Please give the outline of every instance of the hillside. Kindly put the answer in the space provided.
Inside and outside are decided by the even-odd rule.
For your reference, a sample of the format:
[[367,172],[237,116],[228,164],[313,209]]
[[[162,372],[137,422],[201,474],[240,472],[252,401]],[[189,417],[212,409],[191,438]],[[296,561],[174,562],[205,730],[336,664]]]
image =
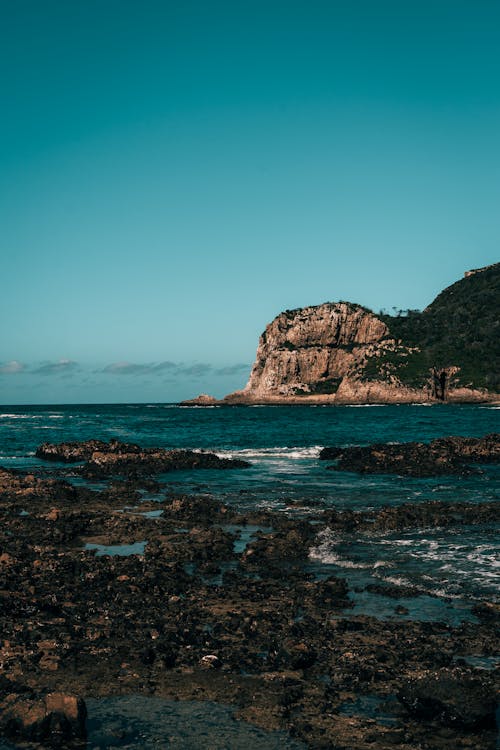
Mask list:
[[397,374],[403,383],[417,387],[424,387],[430,369],[442,370],[457,367],[458,371],[452,376],[456,385],[487,389],[498,392],[500,388],[500,263],[468,273],[463,278],[444,290],[423,312],[413,311],[398,316],[380,315],[380,319],[387,325],[390,335],[411,347],[418,347],[419,351],[413,353],[404,359],[388,355],[386,360],[391,360],[396,366]]

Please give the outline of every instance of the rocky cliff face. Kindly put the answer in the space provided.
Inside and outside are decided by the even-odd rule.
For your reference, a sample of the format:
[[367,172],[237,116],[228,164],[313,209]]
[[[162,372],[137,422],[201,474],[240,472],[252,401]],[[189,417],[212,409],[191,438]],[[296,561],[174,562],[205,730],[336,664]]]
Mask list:
[[382,351],[406,349],[391,339],[387,325],[364,307],[345,302],[318,305],[281,313],[268,326],[260,338],[255,362],[247,385],[244,390],[231,395],[225,400],[236,401],[265,401],[299,399],[350,401],[357,398],[352,391],[363,392],[362,400],[382,398],[381,393],[395,388],[390,378],[384,383],[370,383],[360,381],[359,376],[370,359]]
[[[365,308],[346,302],[330,303],[283,312],[270,323],[260,338],[255,361],[246,387],[226,397],[225,403],[299,403],[316,402],[339,403],[389,403],[447,401],[475,401],[500,399],[495,388],[487,389],[492,380],[489,371],[496,359],[495,347],[490,346],[479,371],[471,370],[468,349],[464,334],[481,328],[485,290],[497,290],[499,264],[469,274],[440,295],[424,312],[408,311],[403,317],[377,316]],[[489,323],[483,328],[488,330],[488,341],[495,341],[498,350],[498,337],[489,335],[493,325]],[[499,320],[489,304],[486,319]],[[462,299],[467,299],[468,315],[464,317]],[[474,345],[477,349],[477,333],[473,333]],[[456,303],[461,314],[457,318]]]

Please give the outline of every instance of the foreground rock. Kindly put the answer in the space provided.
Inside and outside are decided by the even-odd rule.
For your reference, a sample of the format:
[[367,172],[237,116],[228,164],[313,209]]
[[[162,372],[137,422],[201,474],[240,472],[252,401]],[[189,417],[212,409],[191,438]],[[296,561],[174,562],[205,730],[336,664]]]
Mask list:
[[91,440],[83,442],[73,442],[56,444],[44,443],[36,450],[36,456],[42,459],[67,463],[86,462],[80,471],[87,477],[98,478],[113,475],[135,476],[156,474],[183,469],[219,469],[244,468],[251,465],[245,460],[222,458],[213,453],[187,450],[170,450],[155,448],[143,448],[135,444],[122,443],[116,440],[106,442]]
[[491,434],[482,438],[452,437],[437,439],[428,444],[414,442],[399,444],[375,444],[370,446],[328,447],[321,450],[319,458],[323,460],[335,460],[336,464],[330,468],[334,470],[381,474],[392,473],[417,477],[425,477],[451,474],[465,476],[479,471],[469,465],[473,463],[498,463],[500,459],[500,434]]
[[59,498],[70,499],[75,497],[76,492],[73,486],[65,481],[50,479],[43,479],[31,474],[27,474],[12,470],[0,466],[0,496],[6,496],[17,499],[38,497],[43,498]]
[[411,714],[424,721],[437,721],[446,726],[459,727],[470,730],[486,727],[495,727],[496,697],[492,685],[468,672],[457,669],[425,673],[405,682],[397,697]]
[[0,700],[0,731],[5,735],[15,740],[30,741],[49,741],[51,745],[59,745],[76,740],[84,740],[86,736],[85,722],[87,713],[85,703],[80,697],[72,694],[54,692],[41,696],[30,691],[22,693],[9,693]]
[[[497,736],[489,718],[494,682],[498,686],[498,673],[455,666],[462,657],[492,658],[498,651],[498,608],[485,602],[477,603],[478,620],[453,627],[444,623],[403,620],[396,612],[396,592],[382,586],[377,593],[394,596],[394,618],[384,621],[354,613],[352,595],[345,580],[333,574],[317,579],[308,556],[325,524],[336,530],[371,535],[378,530],[470,522],[491,523],[499,515],[494,503],[416,503],[355,513],[330,509],[296,517],[261,511],[241,515],[212,497],[175,496],[169,485],[148,479],[155,499],[139,491],[136,479],[116,480],[106,473],[98,490],[3,470],[0,497],[0,731],[20,741],[33,738],[48,745],[67,744],[81,738],[83,708],[77,699],[139,694],[179,700],[212,700],[237,707],[239,717],[268,730],[284,729],[311,750],[366,750],[412,750],[416,748],[494,750]],[[356,704],[366,698],[373,704],[388,705],[389,721],[377,710],[368,715]],[[399,594],[416,597],[420,592],[404,588]],[[421,703],[426,695],[433,696],[431,709]],[[69,469],[53,465],[56,476]],[[48,698],[55,693],[71,698]],[[463,713],[470,704],[470,719]]]

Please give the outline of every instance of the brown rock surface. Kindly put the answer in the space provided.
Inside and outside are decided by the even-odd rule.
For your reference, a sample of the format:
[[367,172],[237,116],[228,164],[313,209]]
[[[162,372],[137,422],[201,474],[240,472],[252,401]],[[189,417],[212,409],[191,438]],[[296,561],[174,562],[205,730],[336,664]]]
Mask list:
[[207,394],[203,393],[194,398],[180,402],[180,406],[210,406],[218,404],[217,399]]
[[281,313],[268,326],[260,338],[255,362],[247,385],[244,390],[231,395],[228,400],[253,400],[310,395],[328,395],[336,392],[342,380],[353,376],[359,368],[360,362],[373,353],[375,345],[389,333],[386,325],[370,312],[359,306],[344,302],[319,305]]
[[[384,621],[355,613],[347,582],[334,575],[318,578],[311,572],[309,554],[324,526],[371,536],[374,530],[430,527],[465,523],[490,523],[498,512],[494,504],[436,502],[382,507],[356,513],[332,508],[298,517],[261,511],[242,515],[213,497],[174,496],[166,485],[156,489],[161,496],[153,501],[137,492],[137,482],[103,480],[100,491],[76,486],[71,497],[64,482],[36,485],[35,476],[5,471],[0,499],[0,732],[51,744],[81,730],[82,708],[76,696],[97,697],[141,694],[181,700],[214,700],[237,707],[239,716],[268,729],[286,729],[309,750],[413,748],[494,750],[496,738],[490,707],[499,672],[460,666],[462,678],[455,679],[457,661],[468,656],[491,657],[498,653],[498,609],[484,601],[477,603],[478,622],[464,622],[459,625],[392,618]],[[126,545],[136,540],[146,540],[144,551],[130,554],[101,554],[86,548],[86,544]],[[409,710],[428,684],[434,693],[431,715]],[[382,707],[369,715],[356,702],[366,698]],[[29,513],[21,516],[26,488],[40,492],[30,498]],[[464,712],[469,702],[474,708],[474,722]],[[144,512],[158,508],[162,515],[148,518]],[[431,675],[430,682],[419,682],[421,675]],[[65,476],[69,467],[54,467]],[[419,595],[405,588],[402,596]]]
[[[347,302],[332,302],[282,312],[268,325],[259,340],[256,357],[248,382],[244,389],[225,396],[222,403],[232,404],[259,403],[328,403],[332,404],[466,402],[497,401],[499,397],[495,390],[495,363],[498,356],[493,322],[495,307],[488,307],[488,317],[481,335],[492,343],[481,348],[480,367],[473,367],[467,355],[468,347],[463,342],[470,340],[478,346],[473,334],[480,325],[485,307],[476,302],[482,295],[474,297],[473,313],[467,308],[466,322],[460,317],[467,304],[450,306],[449,296],[455,294],[456,284],[444,292],[422,313],[410,310],[393,317],[381,313],[379,317],[365,307]],[[470,281],[464,281],[455,295],[467,300]],[[205,396],[187,403],[203,404]],[[458,314],[459,323],[449,326],[449,320],[455,320]]]
[[79,739],[84,739],[86,735],[85,723],[87,711],[84,701],[74,694],[54,692],[44,696],[25,694],[10,693],[0,701],[0,730],[6,735],[17,739],[28,740],[58,740],[58,744],[66,740]]

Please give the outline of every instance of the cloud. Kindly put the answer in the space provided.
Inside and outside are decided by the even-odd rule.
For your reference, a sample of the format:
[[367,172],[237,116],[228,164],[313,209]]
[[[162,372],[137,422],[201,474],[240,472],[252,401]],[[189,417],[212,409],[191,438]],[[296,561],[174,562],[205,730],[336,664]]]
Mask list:
[[64,374],[65,375],[74,373],[75,371],[79,369],[79,364],[75,361],[67,359],[61,359],[56,362],[47,362],[41,365],[37,368],[31,371],[33,374],[52,375]]
[[175,363],[167,361],[156,363],[139,364],[127,362],[121,362],[109,364],[99,371],[106,374],[131,375],[135,376],[140,375],[160,374],[166,371],[176,370],[180,366]]
[[202,377],[212,371],[212,365],[205,363],[197,363],[189,365],[167,361],[156,363],[144,363],[118,362],[107,365],[98,372],[110,375],[119,375],[140,376],[168,374],[172,376],[192,378]]
[[16,360],[13,360],[8,362],[0,364],[0,374],[18,374],[23,372],[26,370],[26,366],[22,363]]
[[243,371],[250,371],[250,365],[241,363],[237,363],[237,364],[226,366],[215,371],[215,374],[222,376],[234,375],[238,374]]
[[212,365],[205,363],[199,363],[188,366],[180,366],[177,371],[179,375],[187,377],[192,377],[197,378],[206,375],[212,371]]

